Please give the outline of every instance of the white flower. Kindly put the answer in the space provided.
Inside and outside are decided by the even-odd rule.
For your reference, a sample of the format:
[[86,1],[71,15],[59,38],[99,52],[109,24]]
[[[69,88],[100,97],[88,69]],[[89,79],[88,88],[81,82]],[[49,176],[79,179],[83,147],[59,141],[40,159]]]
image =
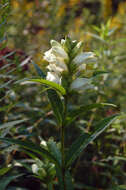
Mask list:
[[57,73],[53,72],[47,72],[46,80],[48,80],[54,82],[58,84],[61,84],[61,79]]
[[54,40],[51,40],[50,42],[51,46],[53,46],[56,47],[54,46],[62,47],[60,43]]
[[92,52],[83,52],[81,53],[74,58],[73,62],[78,65],[83,63],[92,62],[96,61],[95,54]]
[[59,74],[64,71],[67,71],[67,66],[63,63],[65,62],[60,61],[62,62],[55,62],[48,65],[47,68],[50,72],[57,72],[55,73]]
[[36,174],[38,173],[39,168],[38,168],[37,164],[33,164],[32,167],[32,172]]
[[46,147],[47,145],[46,141],[44,140],[42,140],[40,144]]
[[65,43],[65,39],[61,39],[61,45],[64,45]]
[[82,64],[78,66],[78,71],[82,71],[86,70],[86,64]]
[[91,85],[91,79],[83,78],[79,78],[75,79],[72,83],[70,87],[71,89],[72,90],[77,90],[77,91],[81,90],[81,91],[89,89],[93,87],[93,85]]
[[58,46],[54,46],[53,48],[52,46],[52,51],[55,56],[63,58],[64,60],[67,59],[68,59],[68,55],[67,54],[63,48]]
[[[77,43],[77,41],[70,41],[69,37],[64,40],[63,38],[60,43],[54,40],[51,40],[51,49],[44,53],[44,59],[49,62],[49,64],[47,67],[48,71],[47,73],[46,80],[48,80],[54,82],[58,84],[61,84],[61,80],[66,80],[67,76],[65,79],[66,74],[68,75],[72,73],[73,76],[70,78],[73,78],[81,75],[81,71],[85,71],[87,68],[87,63],[92,64],[96,59],[95,54],[92,52],[82,52],[82,47],[83,43],[81,42]],[[71,90],[83,90],[88,89],[93,87],[93,85],[91,85],[91,79],[83,78],[78,78],[71,82],[70,80],[71,84],[68,81],[68,85],[70,85]],[[71,56],[70,59],[72,61],[69,61],[69,52]],[[66,73],[62,73],[65,71],[66,71]]]
[[82,42],[78,42],[76,46],[77,50],[78,49],[82,46],[83,43]]
[[49,62],[54,62],[58,59],[67,60],[68,59],[68,55],[67,54],[63,48],[59,46],[53,46],[52,48],[44,53],[44,59]]
[[44,57],[43,57],[46,61],[51,62],[55,62],[56,61],[56,57],[53,53],[52,48],[51,49],[47,51],[44,53]]
[[63,71],[67,71],[68,70],[67,68],[66,61],[68,60],[68,56],[64,49],[63,48],[61,44],[54,40],[51,40],[51,42],[52,48],[46,52],[45,51],[44,58],[45,60],[49,62],[49,66],[48,64],[47,69],[50,71],[47,74],[47,78],[45,79],[52,81],[56,82],[56,83],[60,84],[61,80],[61,74]]

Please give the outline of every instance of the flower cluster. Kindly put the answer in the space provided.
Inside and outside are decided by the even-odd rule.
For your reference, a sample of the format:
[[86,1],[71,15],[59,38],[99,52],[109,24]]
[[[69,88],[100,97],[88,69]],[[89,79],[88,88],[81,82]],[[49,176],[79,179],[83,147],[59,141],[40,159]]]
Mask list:
[[47,77],[46,79],[57,83],[60,84],[61,84],[61,74],[63,71],[67,71],[67,66],[66,61],[68,61],[68,56],[66,52],[63,48],[61,44],[53,40],[51,40],[51,42],[52,48],[46,52],[45,51],[44,59],[48,61],[49,62],[49,66],[48,64],[47,69],[50,71],[48,72],[47,73]]
[[54,40],[51,40],[51,46],[52,46],[50,50],[46,51],[44,55],[44,59],[49,62],[49,65],[47,67],[48,70],[46,78],[47,80],[55,82],[55,83],[63,85],[62,82],[64,80],[64,76],[68,76],[68,78],[71,78],[71,81],[69,81],[69,89],[71,90],[75,90],[79,91],[84,90],[91,88],[92,88],[92,80],[88,78],[85,78],[80,75],[81,71],[85,70],[88,63],[91,63],[96,62],[96,58],[94,53],[92,52],[83,52],[82,49],[82,42],[77,43],[76,41],[72,41],[71,39],[67,38],[66,39],[62,39],[60,43]]

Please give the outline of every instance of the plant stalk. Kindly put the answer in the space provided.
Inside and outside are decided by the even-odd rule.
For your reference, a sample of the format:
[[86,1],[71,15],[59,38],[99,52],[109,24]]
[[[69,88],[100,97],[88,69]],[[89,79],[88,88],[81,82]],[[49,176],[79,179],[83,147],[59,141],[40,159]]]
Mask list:
[[68,99],[66,95],[64,98],[65,103],[64,104],[64,111],[63,120],[61,128],[61,146],[62,160],[62,170],[63,184],[64,190],[66,190],[65,174],[65,123],[67,112],[67,99]]
[[53,184],[51,182],[47,184],[48,190],[53,190]]

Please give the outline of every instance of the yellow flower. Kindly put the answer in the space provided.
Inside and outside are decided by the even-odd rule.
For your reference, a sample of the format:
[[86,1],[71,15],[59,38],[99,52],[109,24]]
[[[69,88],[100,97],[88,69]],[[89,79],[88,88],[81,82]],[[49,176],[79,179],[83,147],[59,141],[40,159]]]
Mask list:
[[103,14],[104,18],[108,18],[107,17],[112,15],[112,0],[104,0],[103,3]]
[[29,17],[32,17],[33,15],[33,6],[34,6],[33,2],[29,2],[31,3],[26,3],[25,7],[25,11],[26,10]]
[[69,6],[72,7],[76,5],[81,1],[79,0],[69,0]]
[[19,7],[20,6],[18,1],[14,0],[12,2],[12,6],[14,9],[18,9]]
[[112,28],[117,27],[115,28],[120,29],[122,25],[119,18],[116,16],[112,18],[111,21],[110,28]]
[[75,33],[80,33],[81,30],[80,29],[83,24],[83,21],[81,17],[79,17],[75,19]]
[[126,2],[121,2],[119,5],[118,9],[118,13],[123,16],[124,15],[126,14]]
[[32,9],[34,5],[33,2],[29,2],[31,3],[26,3],[25,9],[27,10],[31,10]]
[[64,4],[61,5],[57,13],[57,17],[60,17],[64,15],[66,7],[68,6],[64,3]]

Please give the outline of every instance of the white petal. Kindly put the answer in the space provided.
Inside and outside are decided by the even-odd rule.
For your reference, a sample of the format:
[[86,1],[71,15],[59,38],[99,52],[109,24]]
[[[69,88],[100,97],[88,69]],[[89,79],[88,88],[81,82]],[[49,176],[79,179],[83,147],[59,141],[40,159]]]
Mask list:
[[91,79],[83,78],[78,78],[74,80],[71,85],[71,89],[74,90],[85,90],[89,88],[90,88],[91,83]]
[[58,66],[54,63],[52,63],[48,65],[47,68],[50,72],[51,71],[58,73],[56,74],[60,73],[59,74],[65,70],[63,68]]
[[61,44],[58,42],[54,40],[51,40],[51,42],[50,40],[51,46],[55,46],[56,47],[57,46],[62,48]]
[[67,66],[62,58],[57,58],[55,63],[56,65],[56,66],[60,67],[65,71],[69,70],[67,68]]
[[64,59],[68,59],[68,56],[64,49],[61,47],[52,47],[53,54],[57,57],[60,57]]
[[44,146],[47,146],[47,144],[45,140],[42,140],[40,144]]
[[37,174],[37,173],[39,169],[37,165],[35,164],[33,164],[32,167],[32,172],[36,174]]
[[74,43],[75,43],[78,41],[76,40],[71,41]]
[[78,66],[78,71],[82,71],[86,70],[86,64],[82,64]]
[[52,48],[51,49],[47,51],[44,53],[44,57],[43,57],[46,61],[51,62],[52,62],[56,61],[56,57],[53,53]]
[[47,72],[46,80],[48,80],[54,82],[58,84],[61,84],[61,79],[58,74],[57,74],[53,72]]
[[76,46],[77,49],[78,47],[78,49],[82,46],[83,42],[78,42]]
[[84,52],[82,53],[81,53],[74,58],[73,62],[76,64],[81,64],[87,61],[95,61],[93,59],[95,58],[96,61],[95,54],[92,52]]
[[65,43],[65,39],[61,39],[61,45],[64,45]]
[[49,68],[49,71],[60,72],[67,71],[67,69],[68,71],[67,66],[62,58],[58,57],[57,57],[55,61],[56,62],[50,62],[50,63],[47,67],[48,70]]

